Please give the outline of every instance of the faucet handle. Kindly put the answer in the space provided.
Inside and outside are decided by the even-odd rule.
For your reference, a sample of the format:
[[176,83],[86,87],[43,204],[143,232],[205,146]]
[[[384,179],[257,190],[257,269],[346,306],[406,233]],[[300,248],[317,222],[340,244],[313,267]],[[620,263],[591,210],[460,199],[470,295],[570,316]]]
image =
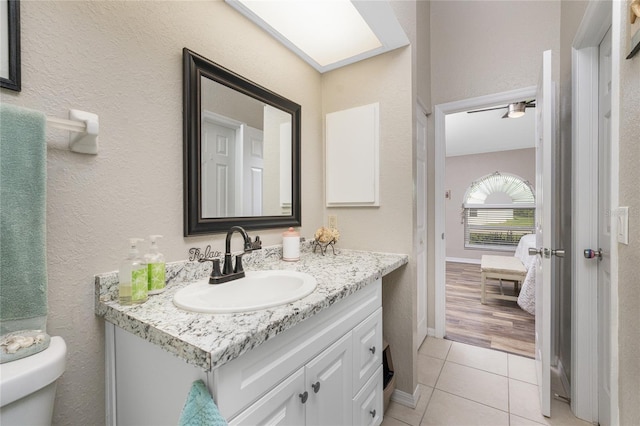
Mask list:
[[254,250],[261,249],[262,247],[262,243],[259,236],[256,236],[254,241],[251,245],[251,249]]
[[210,284],[213,284],[212,280],[218,278],[222,276],[220,265],[220,260],[219,258],[215,258],[213,259],[198,259],[198,262],[202,263],[203,262],[211,261],[212,263],[212,270],[210,276]]
[[222,276],[220,265],[220,259],[218,258],[212,260],[213,266],[212,270],[211,275],[212,278],[216,278]]
[[244,274],[243,266],[242,262],[242,258],[243,254],[238,254],[240,255],[236,255],[236,259],[234,268],[233,272],[237,274],[240,273]]

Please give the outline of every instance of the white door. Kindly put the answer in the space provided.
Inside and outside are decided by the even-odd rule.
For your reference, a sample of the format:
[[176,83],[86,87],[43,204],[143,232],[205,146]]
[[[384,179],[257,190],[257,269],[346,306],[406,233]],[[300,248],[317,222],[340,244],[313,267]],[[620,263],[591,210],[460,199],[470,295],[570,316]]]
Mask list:
[[555,92],[552,79],[552,51],[544,51],[542,70],[539,80],[536,98],[536,244],[538,256],[536,261],[535,310],[535,340],[536,370],[540,401],[541,413],[549,418],[551,401],[550,390],[551,324],[551,263],[553,254],[561,254],[552,249],[554,232],[552,218],[552,209],[553,191],[552,186],[553,176],[552,150],[555,145]]
[[417,292],[416,309],[417,332],[415,346],[419,347],[427,336],[427,268],[426,239],[427,232],[426,219],[426,202],[427,180],[426,166],[427,158],[427,119],[424,111],[419,105],[416,109],[416,210],[416,233],[415,237],[416,253]]
[[201,127],[201,160],[202,188],[201,192],[202,202],[202,218],[237,216],[235,212],[236,158],[236,129],[203,119]]
[[263,131],[246,125],[242,125],[243,153],[243,178],[241,188],[241,192],[243,195],[242,214],[245,216],[261,216],[263,213],[264,170],[264,142]]
[[598,421],[601,426],[609,426],[611,422],[611,383],[610,379],[611,371],[611,336],[610,331],[611,281],[610,277],[611,261],[610,255],[611,235],[611,218],[608,212],[611,204],[610,199],[611,173],[610,163],[611,123],[611,79],[612,69],[611,56],[612,50],[610,28],[600,44],[599,55],[599,75],[598,146],[599,150],[598,161],[598,242],[601,255],[594,258],[598,263],[598,409]]

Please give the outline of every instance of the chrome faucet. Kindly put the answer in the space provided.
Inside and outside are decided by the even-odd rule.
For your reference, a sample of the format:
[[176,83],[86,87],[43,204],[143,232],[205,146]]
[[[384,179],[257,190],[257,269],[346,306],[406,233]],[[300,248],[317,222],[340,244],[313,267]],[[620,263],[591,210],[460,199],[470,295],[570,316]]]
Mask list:
[[[209,280],[209,284],[219,284],[242,278],[245,274],[242,263],[242,256],[247,253],[262,248],[260,237],[256,236],[253,242],[244,229],[238,226],[234,226],[229,229],[226,236],[224,262],[221,272],[219,258],[211,259],[199,259],[199,262],[212,261],[213,265],[212,271]],[[231,245],[231,238],[234,232],[240,233],[244,240],[244,252],[236,256],[235,267],[232,262]]]

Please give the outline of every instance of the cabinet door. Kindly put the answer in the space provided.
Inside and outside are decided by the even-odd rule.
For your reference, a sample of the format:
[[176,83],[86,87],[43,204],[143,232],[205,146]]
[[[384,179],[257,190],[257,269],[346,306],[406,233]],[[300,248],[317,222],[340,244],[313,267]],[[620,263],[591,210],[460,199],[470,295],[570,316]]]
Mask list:
[[353,391],[355,395],[382,363],[382,355],[383,351],[382,344],[382,309],[380,308],[364,321],[353,329]]
[[383,397],[383,368],[381,364],[373,375],[353,400],[353,425],[377,425],[381,424],[383,417],[383,410],[384,406]]
[[299,426],[305,424],[305,405],[302,400],[301,394],[305,393],[304,368],[301,368],[290,376],[284,381],[236,417],[229,421],[229,425],[284,425]]
[[306,368],[306,386],[309,393],[309,399],[306,405],[306,425],[331,426],[350,425],[352,420],[352,336],[351,332],[344,336],[307,364]]

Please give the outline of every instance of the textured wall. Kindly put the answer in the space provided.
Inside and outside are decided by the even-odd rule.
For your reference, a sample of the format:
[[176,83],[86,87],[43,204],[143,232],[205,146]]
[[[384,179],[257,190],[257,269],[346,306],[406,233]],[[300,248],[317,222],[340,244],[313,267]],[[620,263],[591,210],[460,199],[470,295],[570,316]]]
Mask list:
[[464,226],[461,222],[461,206],[464,201],[464,196],[470,184],[479,178],[497,171],[517,175],[535,185],[535,149],[520,149],[507,151],[470,155],[447,157],[445,167],[445,190],[452,190],[452,199],[445,201],[445,225],[447,232],[447,239],[446,256],[448,257],[479,260],[483,254],[495,254],[508,255],[513,253],[468,249],[464,249]]
[[640,27],[638,20],[632,28],[628,15],[629,11],[624,2],[614,2],[614,8],[620,8],[620,20],[621,36],[619,41],[622,55],[620,66],[620,124],[619,135],[620,139],[619,152],[620,170],[619,205],[629,207],[629,245],[618,245],[619,255],[618,297],[619,309],[618,319],[619,365],[619,387],[618,391],[620,415],[619,421],[621,425],[640,425],[640,392],[639,388],[640,378],[640,321],[640,280],[638,276],[638,265],[640,265],[640,191],[637,186],[640,181],[640,99],[640,55],[636,55],[632,60],[624,60],[631,48],[629,39]]
[[[50,116],[67,117],[68,109],[74,108],[100,114],[100,154],[94,158],[51,148],[48,153],[47,249],[49,281],[49,333],[63,337],[68,345],[67,369],[59,385],[54,417],[55,424],[104,425],[104,349],[103,323],[93,312],[93,274],[117,270],[120,259],[126,254],[128,237],[162,233],[161,249],[169,261],[186,259],[188,248],[210,244],[217,249],[223,248],[223,235],[183,238],[182,193],[182,48],[186,47],[302,105],[303,235],[309,236],[322,220],[321,76],[315,71],[221,1],[193,2],[73,2],[63,1],[21,2],[22,46],[22,93],[1,90],[1,101],[41,110]],[[266,245],[280,243],[282,230],[259,231]],[[52,146],[65,145],[69,133],[52,130],[47,132]]]
[[[412,253],[412,212],[413,198],[412,175],[412,143],[411,78],[410,73],[411,49],[406,47],[325,74],[323,78],[323,114],[376,102],[380,102],[380,207],[370,208],[328,208],[327,214],[338,214],[338,224],[341,234],[340,244],[351,248],[389,252]],[[385,279],[383,287],[384,328],[385,338],[392,347],[392,354],[397,372],[397,388],[412,395],[415,387],[413,337],[413,293],[415,288],[414,260],[410,264]]]

